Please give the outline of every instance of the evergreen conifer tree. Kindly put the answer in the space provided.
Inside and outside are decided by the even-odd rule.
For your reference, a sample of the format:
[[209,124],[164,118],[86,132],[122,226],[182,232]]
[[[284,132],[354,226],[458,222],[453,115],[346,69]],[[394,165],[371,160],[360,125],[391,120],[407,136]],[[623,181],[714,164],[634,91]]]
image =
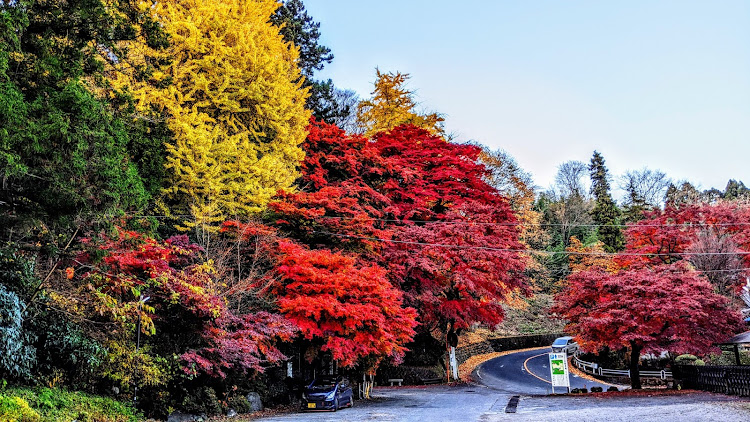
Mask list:
[[620,211],[611,196],[607,169],[603,158],[601,154],[595,151],[590,163],[589,167],[591,182],[591,191],[595,201],[595,205],[591,212],[592,217],[598,228],[598,238],[604,245],[604,249],[608,252],[614,252],[622,250],[624,243],[624,238],[620,227],[618,226],[620,218]]
[[315,71],[322,70],[325,65],[331,63],[334,57],[330,49],[326,46],[319,44],[320,30],[320,23],[315,21],[308,15],[302,0],[285,0],[272,16],[270,22],[279,27],[279,31],[285,41],[290,42],[298,48],[299,52],[298,66],[303,77],[302,86],[309,89],[309,96],[306,102],[307,108],[311,110],[315,118],[343,128],[343,123],[355,112],[356,102],[352,101],[346,101],[346,92],[335,87],[332,80],[318,80],[314,78]]

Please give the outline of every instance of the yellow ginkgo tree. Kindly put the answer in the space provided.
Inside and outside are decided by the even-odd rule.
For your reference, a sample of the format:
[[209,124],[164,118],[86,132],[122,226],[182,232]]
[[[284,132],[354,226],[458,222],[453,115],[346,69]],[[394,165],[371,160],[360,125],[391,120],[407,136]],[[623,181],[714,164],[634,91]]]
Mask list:
[[434,135],[445,136],[443,125],[444,118],[438,113],[419,114],[415,109],[417,105],[415,101],[413,92],[407,89],[406,84],[409,78],[409,74],[395,73],[384,73],[376,68],[376,79],[371,99],[362,101],[358,104],[357,115],[357,125],[359,129],[365,136],[370,137],[376,133],[386,131],[403,124],[410,124],[427,130]]
[[305,157],[300,145],[304,140],[310,112],[304,108],[308,92],[302,88],[296,47],[285,41],[269,20],[279,4],[273,0],[162,0],[142,3],[167,34],[170,45],[159,50],[149,47],[148,40],[123,46],[128,52],[127,60],[116,64],[113,79],[114,88],[129,90],[140,113],[165,118],[173,139],[167,146],[166,166],[170,178],[164,191],[167,204],[174,213],[188,212],[195,220],[189,224],[213,224],[227,217],[243,217],[260,211],[276,192],[290,187],[298,175],[298,164]]

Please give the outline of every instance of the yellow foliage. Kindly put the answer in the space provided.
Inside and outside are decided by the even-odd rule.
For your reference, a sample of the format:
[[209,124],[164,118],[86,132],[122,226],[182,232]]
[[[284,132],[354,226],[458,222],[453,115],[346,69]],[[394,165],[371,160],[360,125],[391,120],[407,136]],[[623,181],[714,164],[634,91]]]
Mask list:
[[569,254],[569,264],[571,273],[575,273],[596,267],[600,268],[609,273],[615,273],[619,270],[619,266],[615,262],[613,256],[605,253],[603,242],[597,242],[592,245],[586,246],[573,235],[570,239],[570,245],[566,249]]
[[156,2],[142,2],[143,10],[149,10],[170,36],[170,46],[163,50],[154,50],[142,42],[128,44],[128,63],[119,63],[112,77],[115,89],[131,91],[140,113],[166,117],[174,139],[167,147],[166,166],[171,176],[169,187],[165,191],[169,203],[175,205],[173,211],[190,213],[198,224],[213,224],[228,217],[243,216],[261,211],[276,191],[289,188],[298,175],[297,168],[304,155],[299,145],[304,141],[310,112],[304,108],[308,92],[304,89],[297,64],[298,52],[294,46],[283,41],[278,29],[270,24],[269,19],[279,5],[275,0],[167,0]]
[[505,303],[508,307],[516,309],[524,309],[528,307],[528,303],[526,301],[526,297],[519,289],[515,289],[505,296],[506,301]]
[[100,369],[102,376],[114,382],[124,388],[129,388],[135,380],[139,386],[157,386],[165,384],[169,378],[169,366],[166,360],[151,353],[149,346],[142,346],[137,350],[134,344],[111,341],[107,344],[108,353],[107,358]]
[[406,89],[404,85],[409,78],[409,74],[395,73],[381,73],[379,69],[376,69],[377,78],[374,84],[376,89],[372,92],[373,98],[358,103],[357,118],[357,123],[364,135],[370,137],[376,133],[386,131],[403,124],[411,124],[429,131],[433,134],[440,136],[445,135],[442,125],[444,118],[436,113],[422,115],[414,111],[416,104],[413,99],[413,92]]
[[27,401],[20,397],[12,396],[7,396],[0,393],[0,421],[21,422],[36,422],[41,420],[40,415],[33,409],[29,405]]
[[45,384],[50,388],[55,388],[64,383],[64,374],[61,370],[56,368],[52,372],[46,379]]

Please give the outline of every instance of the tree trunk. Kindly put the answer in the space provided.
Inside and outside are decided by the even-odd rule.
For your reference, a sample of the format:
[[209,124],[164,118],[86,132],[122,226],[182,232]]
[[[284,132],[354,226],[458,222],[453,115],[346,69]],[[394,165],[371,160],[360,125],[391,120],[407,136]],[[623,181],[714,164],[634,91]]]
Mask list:
[[632,341],[631,342],[630,373],[631,383],[631,389],[642,389],[641,384],[639,370],[639,359],[642,348],[641,346]]

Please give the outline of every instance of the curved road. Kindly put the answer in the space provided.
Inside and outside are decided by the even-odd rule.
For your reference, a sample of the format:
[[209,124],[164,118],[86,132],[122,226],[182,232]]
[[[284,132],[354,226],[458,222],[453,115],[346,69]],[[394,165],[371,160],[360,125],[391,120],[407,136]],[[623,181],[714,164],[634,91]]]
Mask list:
[[[548,354],[552,349],[547,348],[513,353],[492,359],[480,365],[474,372],[475,379],[487,386],[499,390],[514,393],[535,395],[552,393]],[[571,373],[570,379],[571,388],[590,388],[595,386],[599,386],[605,390],[610,386],[604,383],[591,381],[577,376]],[[564,387],[555,387],[555,393],[567,392]]]

